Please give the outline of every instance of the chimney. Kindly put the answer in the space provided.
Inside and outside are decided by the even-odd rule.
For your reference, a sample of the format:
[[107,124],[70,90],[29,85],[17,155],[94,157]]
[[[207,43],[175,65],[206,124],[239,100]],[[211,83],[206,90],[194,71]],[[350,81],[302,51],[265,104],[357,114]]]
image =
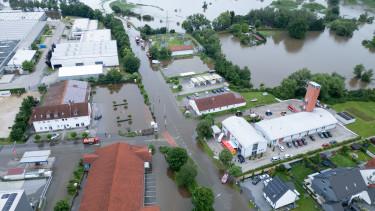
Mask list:
[[307,89],[304,101],[304,107],[305,111],[309,112],[313,111],[315,107],[320,93],[320,89],[321,87],[318,83],[311,81],[307,83]]

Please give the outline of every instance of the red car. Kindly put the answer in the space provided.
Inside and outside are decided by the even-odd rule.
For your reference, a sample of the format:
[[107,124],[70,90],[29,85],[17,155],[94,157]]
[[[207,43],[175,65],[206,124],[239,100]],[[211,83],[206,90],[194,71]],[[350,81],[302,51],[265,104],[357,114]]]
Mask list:
[[327,143],[321,145],[323,146],[321,147],[326,148],[330,146],[331,145]]
[[98,144],[100,140],[98,137],[93,137],[95,138],[84,138],[82,141],[83,144]]
[[296,108],[294,106],[290,105],[288,105],[288,108],[290,111],[296,113],[294,112],[298,112]]

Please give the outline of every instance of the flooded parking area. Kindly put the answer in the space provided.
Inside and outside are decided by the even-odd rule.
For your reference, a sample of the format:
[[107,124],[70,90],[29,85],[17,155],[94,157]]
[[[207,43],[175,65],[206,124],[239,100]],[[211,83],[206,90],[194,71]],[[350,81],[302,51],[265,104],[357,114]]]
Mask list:
[[98,86],[93,89],[92,108],[93,106],[93,119],[101,115],[101,119],[97,120],[93,120],[93,125],[97,130],[97,132],[101,134],[106,133],[125,133],[150,128],[150,122],[152,121],[152,117],[148,107],[144,104],[144,100],[137,85],[135,84],[118,84],[120,85],[104,86]]
[[194,72],[194,74],[197,74],[206,72],[210,70],[210,67],[203,62],[198,56],[194,56],[190,58],[178,59],[173,60],[171,63],[162,70],[164,75],[168,77],[180,76],[180,74]]

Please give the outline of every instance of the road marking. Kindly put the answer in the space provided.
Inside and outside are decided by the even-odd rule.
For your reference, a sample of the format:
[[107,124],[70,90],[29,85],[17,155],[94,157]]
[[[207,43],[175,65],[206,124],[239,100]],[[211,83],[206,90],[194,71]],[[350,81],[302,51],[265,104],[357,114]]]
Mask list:
[[172,147],[176,147],[178,146],[176,142],[172,136],[170,135],[168,131],[164,131],[163,133],[163,137],[165,138],[169,145],[174,146]]

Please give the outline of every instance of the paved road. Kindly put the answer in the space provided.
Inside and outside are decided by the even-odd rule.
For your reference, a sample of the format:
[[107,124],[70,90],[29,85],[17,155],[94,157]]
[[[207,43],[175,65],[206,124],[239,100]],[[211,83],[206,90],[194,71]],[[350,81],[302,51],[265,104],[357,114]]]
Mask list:
[[[65,27],[65,26],[62,22],[58,21],[50,21],[52,22],[47,22],[47,24],[56,26],[56,28],[53,33],[52,37],[48,37],[45,42],[47,48],[43,50],[42,56],[41,57],[39,61],[36,65],[35,67],[35,71],[33,73],[26,75],[19,76],[12,81],[11,83],[5,84],[0,84],[0,89],[14,88],[18,88],[23,87],[26,89],[29,89],[36,90],[38,86],[41,83],[44,76],[44,71],[46,70],[47,66],[45,63],[45,59],[49,49],[50,49],[53,43],[58,43],[58,42],[61,38],[61,36]],[[51,83],[55,81],[50,81]]]
[[[196,121],[191,119],[187,119],[183,116],[171,91],[160,73],[152,70],[145,52],[138,46],[136,44],[134,38],[140,33],[133,29],[129,29],[127,32],[129,35],[133,51],[141,61],[140,72],[142,76],[144,85],[150,97],[151,106],[156,116],[156,119],[162,132],[167,131],[174,137],[177,144],[186,149],[192,158],[196,163],[198,167],[198,174],[197,179],[200,184],[212,188],[216,197],[214,206],[215,210],[221,210],[225,211],[234,210],[249,210],[246,200],[241,194],[226,186],[221,184],[219,177],[220,177],[218,170],[214,167],[210,158],[199,149],[195,141],[195,133]],[[123,25],[126,29],[126,24]]]

